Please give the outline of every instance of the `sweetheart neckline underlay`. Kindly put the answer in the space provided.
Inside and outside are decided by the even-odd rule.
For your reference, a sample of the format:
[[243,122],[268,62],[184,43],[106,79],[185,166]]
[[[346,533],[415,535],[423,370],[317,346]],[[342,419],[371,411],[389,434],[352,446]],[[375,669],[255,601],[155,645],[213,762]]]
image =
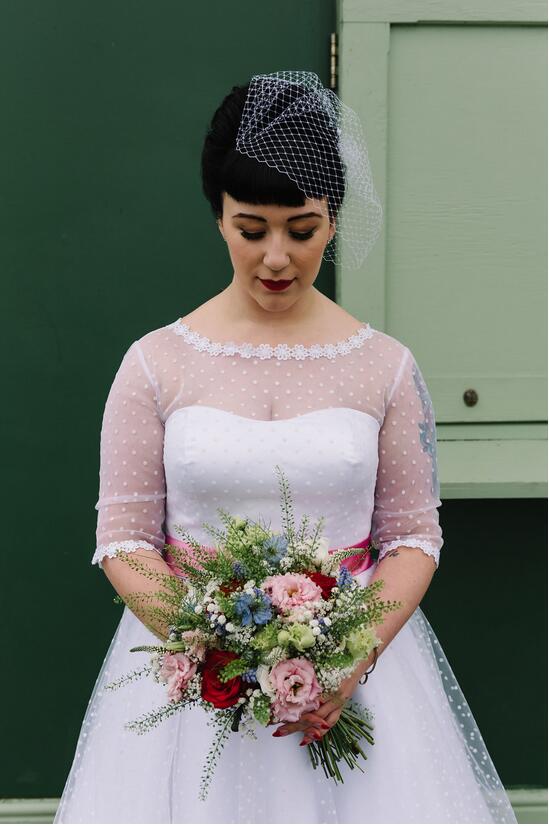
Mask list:
[[373,421],[374,421],[379,428],[380,424],[375,417],[368,413],[357,409],[343,406],[334,406],[316,409],[299,415],[281,419],[257,419],[242,415],[210,405],[196,404],[181,407],[169,414],[163,425],[166,425],[171,418],[182,411],[197,409],[202,409],[214,411],[235,418],[258,424],[274,424],[278,425],[302,419],[310,416],[328,411],[347,411],[364,416]]

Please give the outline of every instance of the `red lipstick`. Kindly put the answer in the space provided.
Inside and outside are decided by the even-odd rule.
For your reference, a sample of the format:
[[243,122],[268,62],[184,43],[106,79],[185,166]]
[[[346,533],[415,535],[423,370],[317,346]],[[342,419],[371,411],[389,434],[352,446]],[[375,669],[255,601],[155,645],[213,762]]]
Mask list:
[[287,288],[292,283],[294,279],[288,280],[279,280],[275,281],[264,279],[260,279],[261,283],[270,291],[281,291]]

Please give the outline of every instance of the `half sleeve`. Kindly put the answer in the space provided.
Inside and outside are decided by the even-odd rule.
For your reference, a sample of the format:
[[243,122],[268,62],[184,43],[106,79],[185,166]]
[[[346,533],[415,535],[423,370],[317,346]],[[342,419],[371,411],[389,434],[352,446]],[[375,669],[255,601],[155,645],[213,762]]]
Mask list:
[[438,474],[435,417],[432,402],[421,372],[411,351],[406,346],[396,376],[389,390],[384,419],[379,433],[378,448],[378,465],[371,533],[373,546],[379,550],[379,561],[391,550],[401,546],[418,547],[433,558],[438,568],[440,551],[443,543],[437,508],[441,505]]
[[114,557],[118,548],[130,552],[142,548],[163,552],[166,489],[163,460],[164,426],[158,410],[158,388],[147,364],[140,344],[136,340],[125,353],[108,395],[103,415],[100,444],[99,498],[95,506],[97,512],[96,548],[91,562],[102,568],[101,560],[106,556]]

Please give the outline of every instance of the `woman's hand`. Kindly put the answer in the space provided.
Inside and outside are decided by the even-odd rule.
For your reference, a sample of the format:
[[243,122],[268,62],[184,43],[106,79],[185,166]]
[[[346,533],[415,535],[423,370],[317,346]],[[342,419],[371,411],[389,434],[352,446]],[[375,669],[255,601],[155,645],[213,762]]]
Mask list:
[[313,712],[305,712],[298,721],[291,723],[284,723],[274,732],[272,736],[281,736],[298,731],[304,731],[304,737],[299,745],[306,745],[314,739],[319,740],[338,720],[344,705],[352,696],[365,669],[360,667],[341,683],[338,690],[327,697],[317,710]]

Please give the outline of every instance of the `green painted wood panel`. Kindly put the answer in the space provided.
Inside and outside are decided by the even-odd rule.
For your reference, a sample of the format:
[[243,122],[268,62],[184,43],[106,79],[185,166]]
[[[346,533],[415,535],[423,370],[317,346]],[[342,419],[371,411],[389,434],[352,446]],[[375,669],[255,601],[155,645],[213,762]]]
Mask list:
[[[347,2],[339,3],[340,50],[340,92],[348,104],[360,107],[371,140],[374,174],[385,208],[384,250],[358,275],[340,272],[342,303],[359,303],[363,314],[412,346],[426,373],[440,422],[477,421],[546,421],[546,305],[547,145],[546,13],[538,16],[538,25],[512,25],[514,15],[508,3],[506,25],[470,25],[479,18],[481,3],[470,20],[463,16],[472,4],[445,4],[448,25],[440,25],[440,4]],[[462,395],[469,387],[478,391],[478,405],[467,408]],[[513,4],[519,18],[521,4]]]
[[[547,79],[547,8],[542,2],[450,2],[338,0],[339,94],[359,113],[365,127],[375,183],[384,207],[384,232],[360,271],[338,266],[335,291],[339,302],[408,345],[417,357],[433,398],[438,424],[489,424],[505,428],[505,444],[496,456],[493,444],[480,445],[475,468],[466,449],[442,445],[442,483],[448,495],[545,496],[547,491],[546,445],[531,444],[529,452],[522,452],[512,430],[518,423],[547,422]],[[465,403],[472,390],[478,397],[474,406]],[[471,468],[470,485],[462,474]]]
[[[112,586],[90,561],[94,547],[101,417],[107,393],[123,354],[132,340],[191,311],[228,285],[234,271],[200,184],[200,154],[207,123],[233,85],[247,82],[253,73],[299,68],[315,71],[328,84],[330,32],[336,27],[333,0],[277,0],[276,6],[249,0],[184,3],[179,0],[121,0],[83,4],[72,0],[7,0],[0,4],[0,76],[2,184],[0,194],[2,371],[9,381],[2,406],[4,553],[3,583],[10,582],[10,594],[3,597],[2,651],[14,679],[3,680],[0,689],[2,751],[5,756],[0,777],[0,798],[60,795],[86,705],[118,617]],[[334,267],[323,265],[316,284],[327,296],[334,297]],[[80,653],[67,652],[71,634],[78,634]],[[29,654],[22,641],[32,641],[32,679],[26,670]]]

